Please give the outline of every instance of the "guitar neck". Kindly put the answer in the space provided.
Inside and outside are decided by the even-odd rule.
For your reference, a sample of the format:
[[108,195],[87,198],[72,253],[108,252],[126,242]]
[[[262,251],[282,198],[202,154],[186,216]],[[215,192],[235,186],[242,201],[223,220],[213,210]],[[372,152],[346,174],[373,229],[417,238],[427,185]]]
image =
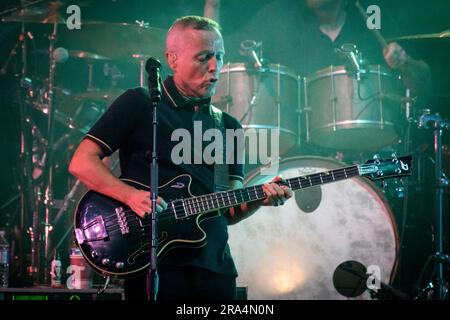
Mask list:
[[[264,193],[262,185],[258,185],[249,187],[227,191],[182,199],[184,210],[187,216],[209,211],[228,208],[242,203],[255,201],[264,199],[266,197]],[[286,186],[294,191],[350,178],[362,175],[358,165],[313,174],[289,179],[277,182],[277,184]]]

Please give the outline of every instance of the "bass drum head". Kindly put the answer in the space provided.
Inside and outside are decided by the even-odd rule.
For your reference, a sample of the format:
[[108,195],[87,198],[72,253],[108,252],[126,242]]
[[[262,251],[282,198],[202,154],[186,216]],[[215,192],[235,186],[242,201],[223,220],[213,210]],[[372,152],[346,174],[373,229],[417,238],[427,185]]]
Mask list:
[[[385,198],[379,193],[371,182],[361,178],[353,178],[295,192],[294,196],[279,207],[260,207],[251,217],[229,228],[229,242],[238,272],[237,286],[247,287],[247,299],[348,299],[350,295],[338,293],[346,289],[352,291],[354,282],[346,277],[338,267],[344,262],[349,262],[343,265],[362,265],[369,271],[379,270],[379,279],[386,284],[391,283],[395,275],[398,245],[398,238],[395,220]],[[321,172],[346,166],[331,159],[317,157],[297,157],[286,159],[279,163],[278,173],[285,179]],[[259,168],[248,175],[245,186],[259,185],[271,180],[274,176],[262,175]],[[370,294],[364,287],[355,298],[362,299],[369,298]],[[366,286],[365,271],[358,275],[356,281]],[[338,286],[351,286],[344,288]]]

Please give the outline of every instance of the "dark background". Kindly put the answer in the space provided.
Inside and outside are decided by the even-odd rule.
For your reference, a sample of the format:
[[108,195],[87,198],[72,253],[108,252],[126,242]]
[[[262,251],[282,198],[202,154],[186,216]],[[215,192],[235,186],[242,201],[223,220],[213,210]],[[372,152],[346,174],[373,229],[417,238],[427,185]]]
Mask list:
[[[0,206],[5,206],[0,211],[0,227],[11,228],[19,223],[19,210],[17,198],[21,169],[18,165],[20,122],[15,73],[21,66],[19,49],[18,54],[11,61],[5,75],[0,75],[0,180]],[[271,30],[272,34],[289,42],[293,33],[302,31],[280,32],[285,15],[295,14],[289,8],[296,7],[304,11],[303,3],[298,0],[227,0],[222,0],[221,19],[226,51],[225,62],[240,62],[244,59],[239,54],[239,42],[246,39],[263,40],[267,35],[265,30]],[[156,38],[163,39],[166,31],[177,17],[194,14],[203,15],[204,0],[119,0],[115,1],[73,1],[62,5],[61,15],[65,16],[66,5],[80,4],[82,21],[104,21],[103,37],[113,39],[116,30],[107,23],[122,22],[132,23],[136,20],[143,20],[156,29]],[[427,255],[432,253],[431,229],[433,222],[432,204],[433,200],[432,183],[424,178],[411,187],[409,205],[411,212],[406,218],[407,225],[403,224],[402,201],[392,199],[398,224],[406,231],[402,251],[404,264],[409,267],[400,264],[398,286],[407,291],[411,290]],[[373,0],[362,2],[367,5],[376,4],[381,7],[382,33],[387,38],[417,34],[434,33],[450,29],[450,4],[449,0],[410,1]],[[449,118],[450,102],[449,60],[450,47],[448,39],[402,43],[406,48],[410,48],[417,58],[425,60],[432,67],[434,87],[432,97],[420,108],[428,108]],[[48,58],[45,54],[52,25],[31,23],[26,25],[27,30],[32,32],[35,41],[27,41],[29,52],[35,49],[37,53],[28,55],[28,76],[35,85],[43,87],[48,73]],[[71,59],[68,63],[57,65],[55,83],[59,89],[68,89],[74,93],[84,93],[87,86],[87,66],[85,60]],[[87,50],[107,56],[123,43],[111,44],[106,48],[99,47],[98,43],[86,41],[86,37],[77,38],[72,31],[65,29],[65,25],[60,25],[56,47],[61,46],[74,50]],[[20,22],[0,23],[0,66],[3,66],[20,33]],[[119,58],[109,64],[115,64],[124,76],[119,79],[118,87],[125,88],[139,85],[139,65],[136,60]],[[57,159],[59,168],[57,172],[55,196],[60,199],[66,194],[68,181],[66,169],[70,153],[64,148],[59,153]],[[94,86],[107,90],[111,85],[111,78],[104,75],[104,61],[94,61]],[[149,44],[150,52],[163,52],[163,42],[157,41]],[[428,146],[425,158],[430,157],[431,131],[421,137]],[[1,1],[0,11],[16,6],[20,1]],[[45,117],[33,110],[38,126],[45,130]],[[429,160],[423,160],[426,174],[433,175]],[[67,128],[57,126],[57,135],[65,133]],[[449,169],[450,149],[445,158],[445,166]],[[444,135],[444,141],[450,146],[447,131]],[[280,51],[289,50],[287,46],[275,49]],[[80,137],[76,136],[72,142],[76,143]],[[162,73],[167,74],[168,70],[165,66]],[[448,212],[447,199],[445,203]]]

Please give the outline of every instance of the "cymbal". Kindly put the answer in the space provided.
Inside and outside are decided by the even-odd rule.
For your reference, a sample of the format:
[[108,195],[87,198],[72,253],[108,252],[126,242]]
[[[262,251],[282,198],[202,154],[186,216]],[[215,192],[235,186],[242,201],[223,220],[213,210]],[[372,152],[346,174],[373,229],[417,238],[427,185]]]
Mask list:
[[[97,54],[92,52],[79,50],[67,50],[69,57],[77,59],[96,60],[111,60],[111,58]],[[31,53],[34,53],[48,55],[48,49],[35,49],[37,50],[32,50]]]
[[110,60],[112,59],[98,54],[87,51],[75,50],[68,50],[69,54],[70,57],[75,58],[82,59],[101,60]]
[[115,59],[125,58],[130,59],[137,55],[152,56],[163,60],[165,51],[165,42],[166,30],[137,24],[123,23],[111,23],[99,21],[82,22],[82,28],[76,32],[70,32],[64,31],[60,38],[63,42],[65,47],[71,49],[90,51]]
[[412,35],[397,37],[389,40],[393,41],[410,40],[430,40],[437,39],[435,40],[442,39],[450,39],[450,30],[446,30],[439,33],[423,34]]
[[58,13],[58,9],[61,7],[62,3],[58,1],[52,1],[44,5],[38,5],[27,8],[14,12],[8,16],[3,17],[1,20],[3,22],[22,22],[29,23],[52,24],[56,23],[58,24],[62,24],[66,23],[65,17]]
[[74,94],[73,97],[78,100],[80,99],[103,101],[109,102],[116,98],[124,92],[125,90],[121,88],[113,87],[112,88],[101,90],[90,90],[85,92]]

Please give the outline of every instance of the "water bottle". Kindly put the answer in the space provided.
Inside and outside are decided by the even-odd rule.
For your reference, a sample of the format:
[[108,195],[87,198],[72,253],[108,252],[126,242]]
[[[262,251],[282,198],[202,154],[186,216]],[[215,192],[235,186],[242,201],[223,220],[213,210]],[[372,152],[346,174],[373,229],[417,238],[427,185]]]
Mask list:
[[62,264],[60,258],[59,252],[55,250],[52,262],[51,263],[51,269],[50,273],[51,277],[51,287],[54,288],[62,288],[61,278],[62,272],[61,268]]
[[5,231],[4,229],[0,229],[0,287],[4,288],[8,287],[9,271],[10,255],[9,248],[9,244],[5,236]]

